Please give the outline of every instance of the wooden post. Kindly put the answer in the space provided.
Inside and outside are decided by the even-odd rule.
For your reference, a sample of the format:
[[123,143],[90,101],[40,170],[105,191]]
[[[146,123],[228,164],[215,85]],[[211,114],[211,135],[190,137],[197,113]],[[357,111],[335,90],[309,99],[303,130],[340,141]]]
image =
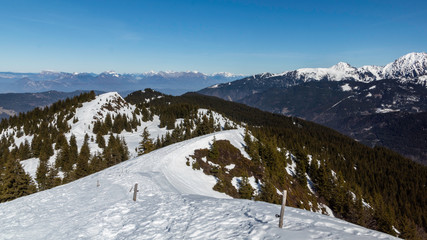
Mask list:
[[136,200],[138,190],[137,187],[138,189],[138,184],[136,183],[134,187],[133,201],[137,201]]
[[285,189],[283,192],[283,196],[281,209],[280,213],[279,228],[283,228],[283,221],[285,208],[286,202],[287,192]]

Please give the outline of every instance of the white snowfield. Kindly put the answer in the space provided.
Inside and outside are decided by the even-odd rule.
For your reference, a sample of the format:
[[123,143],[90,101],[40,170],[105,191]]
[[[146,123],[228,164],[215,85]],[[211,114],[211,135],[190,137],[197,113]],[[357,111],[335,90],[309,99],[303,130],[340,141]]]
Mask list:
[[[284,229],[278,228],[278,219],[274,216],[280,212],[280,206],[262,202],[234,199],[212,190],[215,181],[214,177],[206,175],[186,165],[186,157],[192,154],[196,149],[209,147],[213,139],[227,139],[239,149],[243,148],[243,130],[230,130],[204,136],[171,145],[125,162],[65,185],[0,204],[0,239],[100,239],[104,240],[109,239],[396,239],[389,235],[368,229],[331,217],[303,210],[287,207],[285,211]],[[138,182],[137,202],[132,200],[133,193],[132,186]]]

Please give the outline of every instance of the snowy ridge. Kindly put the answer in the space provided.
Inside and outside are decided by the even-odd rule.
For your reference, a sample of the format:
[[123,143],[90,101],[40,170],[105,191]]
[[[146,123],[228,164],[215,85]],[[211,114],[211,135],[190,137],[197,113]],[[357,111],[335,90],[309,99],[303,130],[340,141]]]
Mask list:
[[356,68],[350,66],[348,63],[341,62],[329,68],[307,68],[296,70],[298,78],[302,78],[306,81],[310,79],[319,80],[326,78],[331,81],[338,81],[353,78],[358,78],[358,73]]
[[[96,139],[96,134],[93,133],[93,128],[96,121],[99,120],[103,122],[108,114],[113,118],[119,114],[126,116],[128,120],[132,120],[135,106],[126,102],[117,92],[110,92],[97,96],[94,100],[83,103],[81,107],[77,108],[75,112],[74,117],[69,120],[68,124],[71,128],[69,132],[64,134],[68,142],[73,134],[76,138],[78,149],[80,149],[83,144],[86,133],[90,139]],[[141,135],[145,127],[150,134],[150,138],[155,139],[164,137],[167,133],[171,133],[173,130],[167,130],[166,127],[160,128],[160,121],[159,116],[154,115],[153,120],[145,122],[141,121],[141,126],[137,127],[136,131],[131,132],[123,131],[118,134],[113,134],[124,139],[129,150],[129,154],[131,158],[137,156],[137,149],[142,138]],[[36,171],[39,164],[39,158],[29,158],[21,161],[21,164],[26,172],[34,179],[36,178]],[[215,122],[224,128],[226,123],[233,124],[233,122],[217,113],[211,112]],[[20,137],[15,137],[15,145],[18,146],[26,141],[31,142],[34,136],[25,134]],[[95,141],[89,141],[89,146],[91,154],[101,154],[102,150]],[[0,137],[11,135],[19,129],[8,129],[0,133]],[[48,162],[53,167],[59,150],[55,150],[53,156],[51,156]],[[199,109],[200,116],[209,114],[207,109]],[[140,120],[142,119],[142,114],[134,116]],[[182,119],[177,119],[175,125],[181,123]],[[109,135],[105,135],[104,138],[107,143]],[[60,176],[63,177],[62,173],[59,172]]]
[[288,71],[278,74],[274,74],[269,77],[294,76],[303,82],[324,80],[333,81],[352,80],[364,82],[370,82],[383,79],[399,79],[403,82],[412,82],[416,84],[426,85],[427,67],[427,53],[409,53],[388,64],[384,67],[380,66],[363,66],[359,68],[352,67],[350,64],[344,62],[340,62],[329,68],[304,68],[293,71]]
[[[0,204],[0,239],[182,239],[393,239],[397,239],[389,235],[357,226],[338,219],[298,209],[287,207],[285,211],[284,229],[277,228],[278,220],[273,216],[279,212],[281,206],[260,202],[232,199],[212,190],[212,176],[206,176],[200,171],[195,171],[186,165],[186,157],[198,148],[206,148],[213,139],[227,139],[235,146],[242,150],[243,138],[243,130],[231,130],[204,136],[177,143],[130,160],[68,184],[17,199],[13,201]],[[139,190],[136,202],[132,201],[132,191],[128,191],[137,182]]]
[[418,76],[427,74],[427,53],[410,53],[401,57],[393,62],[386,65],[383,70],[383,75],[390,78],[397,77],[413,78]]

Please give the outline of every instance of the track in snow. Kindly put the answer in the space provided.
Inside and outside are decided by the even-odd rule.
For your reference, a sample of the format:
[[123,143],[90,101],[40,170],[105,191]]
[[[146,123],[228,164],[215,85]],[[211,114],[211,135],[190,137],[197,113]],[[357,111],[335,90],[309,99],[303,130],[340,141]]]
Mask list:
[[[5,203],[0,204],[0,239],[213,239],[393,239],[388,235],[360,227],[332,217],[288,207],[285,212],[285,222],[283,230],[277,227],[278,220],[274,215],[280,211],[280,206],[262,202],[234,199],[212,190],[213,177],[204,175],[201,171],[195,171],[186,165],[185,157],[193,153],[195,149],[208,147],[214,136],[218,139],[227,139],[237,147],[241,148],[243,141],[243,130],[232,130],[200,137],[166,147],[107,169],[74,182]],[[136,203],[132,200],[131,188],[135,183],[139,183],[139,191]],[[97,180],[101,184],[97,188]]]

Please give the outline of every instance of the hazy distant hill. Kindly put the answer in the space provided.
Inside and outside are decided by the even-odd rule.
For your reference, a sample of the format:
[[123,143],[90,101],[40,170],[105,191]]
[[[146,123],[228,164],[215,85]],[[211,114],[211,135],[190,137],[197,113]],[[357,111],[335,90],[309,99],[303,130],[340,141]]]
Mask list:
[[6,72],[0,73],[1,92],[36,92],[52,90],[60,91],[89,90],[96,89],[102,91],[134,91],[138,89],[152,88],[160,90],[166,93],[175,95],[184,93],[188,91],[194,91],[211,85],[235,80],[243,77],[243,75],[233,74],[224,72],[211,74],[206,74],[194,71],[178,72],[152,72],[129,74],[120,74],[113,71],[103,72],[99,74],[89,73],[73,73],[44,71],[40,73],[20,73]]

